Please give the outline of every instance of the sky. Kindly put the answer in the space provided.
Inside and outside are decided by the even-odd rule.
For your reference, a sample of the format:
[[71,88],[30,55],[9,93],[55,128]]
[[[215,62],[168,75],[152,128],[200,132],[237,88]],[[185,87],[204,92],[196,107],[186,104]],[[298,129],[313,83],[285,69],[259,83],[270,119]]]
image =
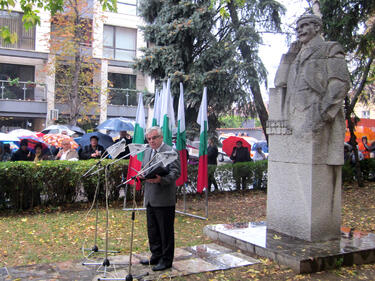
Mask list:
[[[288,49],[288,44],[286,35],[280,34],[263,34],[263,45],[259,49],[259,55],[263,62],[268,72],[268,87],[273,89],[274,85],[274,80],[275,74],[281,59],[282,54],[286,53]],[[304,13],[304,9],[308,7],[306,0],[277,0],[287,8],[286,15],[282,18],[282,22],[294,27],[296,19]],[[263,98],[267,103],[268,99],[268,95],[266,87],[262,87],[262,92]],[[294,35],[291,42],[293,42],[296,38]]]

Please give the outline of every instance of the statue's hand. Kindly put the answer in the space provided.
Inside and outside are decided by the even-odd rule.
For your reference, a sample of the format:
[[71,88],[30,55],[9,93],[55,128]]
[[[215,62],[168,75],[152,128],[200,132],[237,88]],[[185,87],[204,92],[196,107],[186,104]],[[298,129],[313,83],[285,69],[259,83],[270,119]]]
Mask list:
[[295,54],[299,53],[300,49],[301,51],[302,43],[300,41],[296,41],[292,43],[291,44],[288,51],[289,54]]

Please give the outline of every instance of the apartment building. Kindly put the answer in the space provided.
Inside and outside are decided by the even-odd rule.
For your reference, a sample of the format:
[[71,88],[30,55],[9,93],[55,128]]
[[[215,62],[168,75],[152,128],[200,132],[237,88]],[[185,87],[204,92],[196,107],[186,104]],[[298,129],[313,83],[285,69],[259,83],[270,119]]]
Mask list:
[[[19,34],[17,43],[9,45],[0,40],[0,131],[6,131],[16,128],[25,128],[38,131],[55,122],[57,118],[62,118],[69,109],[67,104],[57,102],[55,98],[55,89],[59,86],[54,71],[45,71],[52,56],[49,49],[48,41],[51,29],[51,22],[49,12],[41,11],[41,24],[27,31],[23,26],[21,9],[16,8],[10,12],[0,10],[0,25],[9,27],[11,31]],[[95,118],[95,123],[99,123],[109,118],[121,116],[131,118],[135,118],[137,103],[137,92],[146,90],[152,93],[154,88],[153,81],[148,77],[133,71],[132,64],[135,58],[141,55],[140,48],[147,45],[138,27],[143,23],[137,15],[137,0],[117,0],[118,9],[117,13],[103,12],[98,0],[86,0],[93,8],[91,17],[93,29],[93,41],[91,46],[93,57],[99,62],[100,70],[94,77],[96,84],[100,85],[98,113]],[[107,80],[112,81],[109,86]]]

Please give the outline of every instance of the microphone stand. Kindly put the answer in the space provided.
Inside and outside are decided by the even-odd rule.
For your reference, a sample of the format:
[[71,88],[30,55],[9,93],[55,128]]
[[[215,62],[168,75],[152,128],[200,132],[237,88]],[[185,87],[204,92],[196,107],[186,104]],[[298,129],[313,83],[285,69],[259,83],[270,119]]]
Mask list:
[[[109,266],[109,261],[107,258],[108,253],[119,253],[119,251],[109,250],[107,246],[108,241],[107,237],[108,229],[108,208],[107,211],[106,236],[106,246],[105,250],[100,250],[97,244],[98,232],[98,215],[99,211],[98,202],[98,198],[97,198],[100,187],[100,175],[99,171],[103,170],[102,161],[110,155],[107,153],[103,153],[102,157],[100,158],[98,162],[93,165],[88,171],[86,171],[82,178],[93,176],[94,174],[98,173],[97,186],[95,191],[94,198],[96,209],[95,229],[94,240],[94,246],[91,248],[82,248],[82,252],[89,251],[91,252],[87,255],[81,265],[98,265],[98,263],[88,262],[87,261],[94,253],[103,252],[105,253],[105,258],[102,264],[104,266]],[[107,175],[105,172],[106,190],[106,201],[107,199]],[[95,167],[99,167],[95,172],[91,172]],[[108,167],[106,165],[105,169]]]
[[[132,222],[131,225],[131,231],[130,246],[129,259],[129,263],[128,276],[127,274],[125,278],[105,278],[107,277],[102,278],[98,278],[98,280],[107,280],[105,281],[111,280],[115,281],[119,280],[132,281],[133,279],[134,278],[138,280],[142,277],[149,275],[149,273],[147,272],[133,277],[132,273],[132,269],[133,241],[134,233],[135,213],[135,208],[136,204],[135,199],[136,188],[134,184],[133,189],[133,209],[131,217]],[[132,180],[138,181],[139,180],[137,177],[150,168],[151,168],[156,165],[152,166],[145,170],[145,169],[140,170],[136,175],[130,178],[119,185],[120,186],[127,183]],[[152,159],[146,164],[146,165],[152,161]],[[155,164],[158,164],[163,161],[159,161],[159,162]]]

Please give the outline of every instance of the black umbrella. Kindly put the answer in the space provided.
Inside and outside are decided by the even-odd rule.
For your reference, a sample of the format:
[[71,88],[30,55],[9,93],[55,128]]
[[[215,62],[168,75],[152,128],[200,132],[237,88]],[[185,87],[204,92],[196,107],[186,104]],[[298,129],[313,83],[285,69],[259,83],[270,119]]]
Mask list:
[[78,141],[82,148],[83,147],[90,144],[90,140],[91,136],[96,136],[98,139],[98,144],[104,147],[104,149],[105,149],[111,145],[113,144],[113,142],[112,138],[108,135],[98,132],[91,132],[93,133],[88,133],[82,136]]

